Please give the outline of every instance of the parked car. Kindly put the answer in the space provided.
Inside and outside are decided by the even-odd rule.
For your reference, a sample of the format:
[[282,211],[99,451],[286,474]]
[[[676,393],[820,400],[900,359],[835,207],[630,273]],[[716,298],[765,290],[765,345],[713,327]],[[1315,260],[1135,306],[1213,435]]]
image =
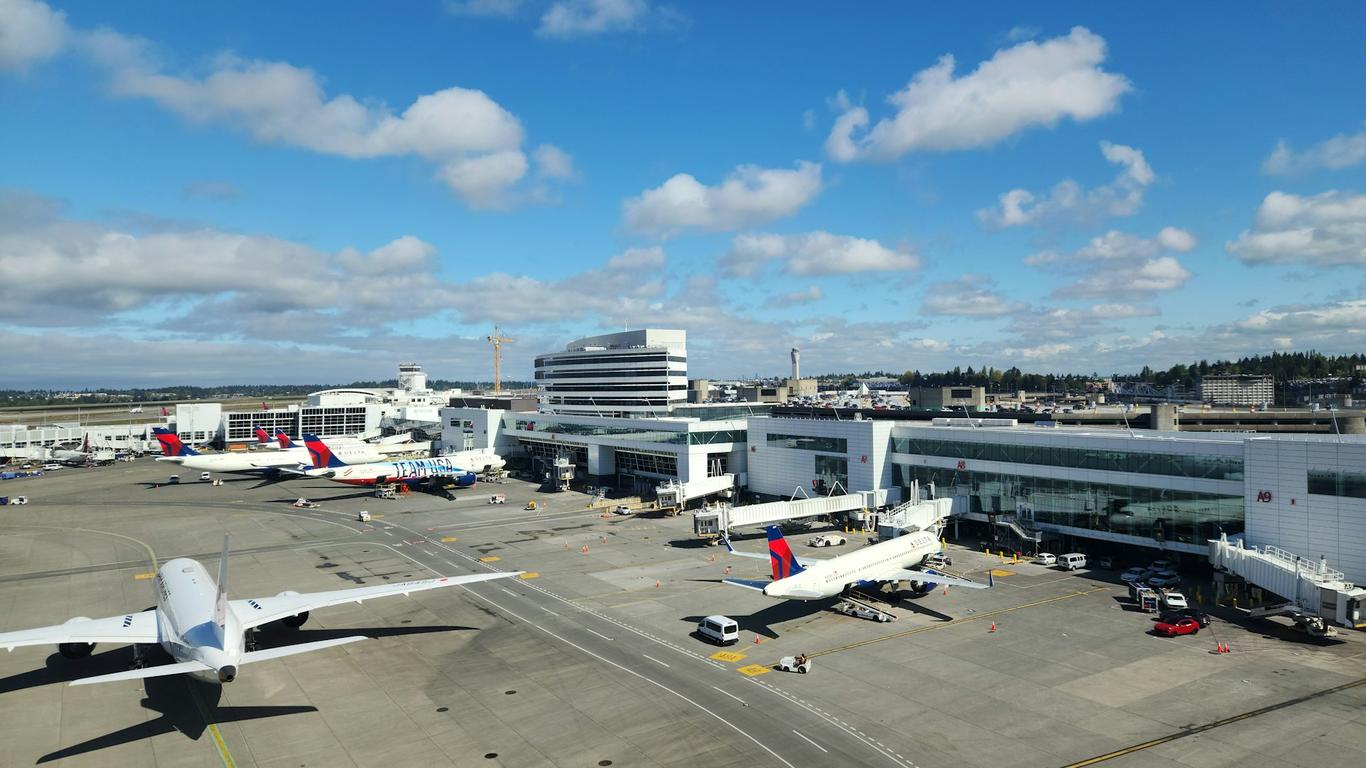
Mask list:
[[202,482],[207,482],[212,480],[211,472],[201,472],[199,479]]
[[1161,559],[1153,561],[1150,565],[1149,568],[1156,571],[1169,570],[1173,569],[1173,561],[1166,559]]
[[1163,591],[1161,594],[1161,604],[1162,608],[1168,610],[1189,608],[1189,604],[1185,596],[1181,593],[1177,591]]
[[727,645],[737,643],[739,639],[738,623],[729,617],[718,615],[713,615],[702,618],[697,627],[697,634],[702,637],[718,645]]
[[924,565],[933,568],[943,568],[952,565],[952,562],[948,555],[941,551],[941,552],[932,553],[925,558]]
[[808,540],[808,545],[814,547],[822,547],[841,546],[847,544],[847,538],[838,534],[821,534]]
[[780,671],[794,672],[805,674],[809,672],[811,668],[811,659],[803,654],[795,657],[791,656],[785,656],[781,658],[776,666]]
[[1054,566],[1057,562],[1057,557],[1050,553],[1038,553],[1033,561],[1036,564],[1047,566]]
[[1100,556],[1092,560],[1093,567],[1099,569],[1109,570],[1113,568],[1113,559],[1109,556]]
[[1068,553],[1060,556],[1057,560],[1057,566],[1063,570],[1069,571],[1087,567],[1087,558],[1084,554],[1078,553]]
[[168,484],[177,484],[181,481],[179,475],[170,475],[168,479]]
[[627,505],[618,505],[613,510],[614,514],[621,515],[629,515],[633,514],[633,509]]
[[1127,583],[1141,582],[1147,574],[1148,569],[1135,566],[1127,569],[1120,574],[1120,580]]
[[1183,608],[1183,609],[1167,611],[1161,614],[1161,620],[1169,623],[1173,623],[1182,618],[1189,618],[1195,620],[1201,628],[1209,626],[1211,619],[1210,615],[1195,608]]
[[1163,589],[1174,587],[1179,585],[1181,580],[1179,575],[1169,572],[1162,572],[1146,580],[1150,586]]
[[56,463],[43,464],[42,469],[45,471],[55,471],[63,469],[65,467],[63,465]]
[[1159,619],[1153,626],[1154,633],[1170,637],[1174,637],[1178,635],[1197,634],[1200,629],[1200,625],[1195,619],[1187,617],[1181,617],[1170,623]]

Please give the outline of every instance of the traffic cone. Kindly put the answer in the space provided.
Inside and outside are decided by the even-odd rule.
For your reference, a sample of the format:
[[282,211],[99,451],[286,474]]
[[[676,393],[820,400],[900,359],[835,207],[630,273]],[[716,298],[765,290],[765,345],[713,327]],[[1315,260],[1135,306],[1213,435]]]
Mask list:
[[726,566],[724,570],[724,574],[729,575],[731,574],[731,566]]
[[589,547],[586,545],[581,548],[581,553],[586,555],[589,551]]
[[946,596],[948,595],[948,589],[946,585],[943,589],[943,595]]
[[754,639],[754,644],[758,645],[761,644],[762,640],[760,636],[756,635]]
[[995,622],[994,621],[990,624],[989,633],[995,633],[997,630],[997,626]]
[[657,588],[657,589],[661,587],[661,582],[657,579],[655,583],[655,588]]

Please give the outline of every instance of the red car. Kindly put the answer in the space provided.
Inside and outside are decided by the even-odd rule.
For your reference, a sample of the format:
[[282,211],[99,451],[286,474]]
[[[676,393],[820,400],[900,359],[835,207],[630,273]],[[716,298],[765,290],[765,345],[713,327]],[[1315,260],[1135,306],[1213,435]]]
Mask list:
[[1153,631],[1157,634],[1169,637],[1189,634],[1193,635],[1199,633],[1200,627],[1198,620],[1188,617],[1183,617],[1171,622],[1158,620],[1154,625]]

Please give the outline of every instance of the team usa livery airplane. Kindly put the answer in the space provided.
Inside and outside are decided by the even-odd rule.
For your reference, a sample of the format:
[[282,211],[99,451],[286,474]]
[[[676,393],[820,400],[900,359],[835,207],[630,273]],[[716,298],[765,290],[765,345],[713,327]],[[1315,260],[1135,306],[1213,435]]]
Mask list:
[[[175,463],[189,470],[207,471],[234,474],[286,473],[310,463],[309,452],[303,448],[289,447],[278,450],[215,454],[209,455],[201,454],[183,443],[177,434],[169,430],[157,427],[153,431],[165,454],[156,461]],[[368,444],[352,442],[335,446],[335,452],[349,463],[359,464],[383,461],[384,456]]]
[[919,570],[929,555],[940,551],[940,543],[935,533],[928,530],[913,532],[828,559],[803,559],[795,556],[777,526],[768,526],[768,555],[740,552],[731,547],[729,540],[724,540],[730,553],[739,556],[771,560],[772,581],[727,578],[725,583],[759,591],[770,597],[797,600],[816,600],[835,597],[855,588],[877,587],[885,583],[911,582],[912,593],[917,596],[925,595],[939,585],[983,589],[993,586],[989,573],[987,585],[950,576],[929,569]]
[[344,459],[344,447],[334,449],[314,435],[306,434],[304,440],[314,469],[308,472],[310,476],[321,477],[343,484],[370,486],[387,483],[401,483],[412,486],[425,485],[453,484],[459,487],[467,487],[476,483],[477,473],[470,468],[475,467],[485,472],[501,469],[506,463],[496,454],[474,451],[434,458],[354,465]]
[[[57,644],[60,654],[72,660],[90,655],[96,643],[135,644],[135,669],[74,680],[72,686],[186,673],[196,678],[215,683],[232,682],[243,665],[370,639],[360,635],[261,650],[247,650],[247,632],[275,620],[297,629],[307,620],[309,611],[340,604],[517,576],[523,572],[483,573],[312,593],[282,592],[274,596],[232,601],[227,598],[228,542],[226,535],[216,583],[201,563],[184,557],[170,560],[159,569],[154,582],[158,604],[151,610],[100,619],[74,618],[60,625],[0,634],[0,646],[10,651],[19,646]],[[160,644],[175,659],[175,663],[143,668],[136,644]]]

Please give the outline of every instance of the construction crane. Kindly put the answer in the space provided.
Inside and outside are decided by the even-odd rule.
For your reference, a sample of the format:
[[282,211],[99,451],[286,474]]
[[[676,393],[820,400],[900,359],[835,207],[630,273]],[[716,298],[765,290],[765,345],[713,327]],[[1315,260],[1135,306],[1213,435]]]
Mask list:
[[515,339],[502,336],[499,327],[496,325],[492,335],[487,336],[487,341],[493,346],[493,393],[498,395],[501,391],[501,346],[505,343],[514,343]]

